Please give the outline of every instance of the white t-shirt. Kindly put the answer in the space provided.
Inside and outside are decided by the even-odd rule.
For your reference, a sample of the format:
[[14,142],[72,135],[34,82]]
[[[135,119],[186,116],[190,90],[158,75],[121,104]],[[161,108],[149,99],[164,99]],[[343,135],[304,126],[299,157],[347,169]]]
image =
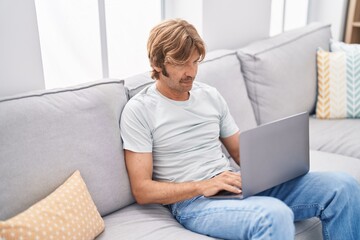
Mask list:
[[162,95],[156,88],[155,84],[145,88],[127,103],[122,114],[120,126],[124,149],[140,153],[152,152],[153,158],[153,179],[159,181],[182,182],[208,179],[226,170],[232,170],[229,159],[223,154],[219,137],[225,138],[236,133],[238,128],[229,112],[226,102],[216,89],[203,83],[194,82],[189,99],[185,101],[174,101]]

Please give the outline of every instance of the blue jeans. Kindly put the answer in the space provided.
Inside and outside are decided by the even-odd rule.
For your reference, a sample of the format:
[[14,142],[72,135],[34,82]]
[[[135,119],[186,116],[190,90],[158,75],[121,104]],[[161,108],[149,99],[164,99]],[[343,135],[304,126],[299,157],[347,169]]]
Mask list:
[[207,198],[200,196],[170,205],[168,205],[173,215],[185,228],[201,234],[224,239],[266,239],[285,240],[294,239],[294,221],[298,221],[313,217],[319,217],[322,222],[324,240],[360,240],[360,185],[353,177],[342,173],[318,173],[312,172],[243,200],[231,199],[220,200]]

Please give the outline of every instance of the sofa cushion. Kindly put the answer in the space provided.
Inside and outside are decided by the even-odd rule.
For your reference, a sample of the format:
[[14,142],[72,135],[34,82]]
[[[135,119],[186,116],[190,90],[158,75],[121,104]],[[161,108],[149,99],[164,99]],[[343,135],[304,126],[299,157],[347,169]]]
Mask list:
[[198,74],[196,78],[197,81],[203,82],[216,88],[224,98],[228,105],[231,113],[240,130],[243,131],[257,126],[254,113],[247,92],[243,76],[241,72],[241,66],[235,51],[225,50],[216,50],[218,51],[209,52],[206,56],[204,60],[199,66]]
[[318,47],[329,50],[329,40],[331,36],[329,24],[313,23],[300,29],[289,31],[277,36],[271,38],[256,42],[238,50],[238,55],[241,61],[241,65],[248,91],[249,97],[252,103],[257,121],[260,124],[264,123],[296,113],[306,111],[313,112],[315,108],[316,94],[316,51]]
[[355,158],[341,155],[333,153],[324,152],[320,151],[312,150],[310,152],[310,171],[332,171],[343,172],[347,173],[351,175],[358,180],[360,184],[360,159]]
[[125,79],[125,86],[127,91],[128,97],[128,99],[132,98],[134,96],[144,88],[149,85],[153,84],[156,81],[152,79],[150,75],[150,72],[145,72],[140,74],[139,74],[129,77]]
[[348,119],[334,120],[336,119],[326,120],[318,119],[314,117],[310,117],[310,122],[309,126],[310,132],[310,149],[317,150],[327,152],[335,153],[347,156],[354,157],[359,159],[359,166],[360,164],[360,123],[360,119]]
[[336,52],[330,52],[319,49],[317,53],[318,91],[318,99],[316,109],[316,116],[323,119],[334,118],[360,118],[360,74],[359,76],[360,68],[360,52],[347,53],[342,51]]
[[141,239],[152,240],[168,239],[181,240],[185,239],[198,240],[214,239],[187,230],[175,220],[168,209],[163,206],[155,204],[141,206],[137,204],[133,204],[116,212],[104,217],[106,227],[105,231],[96,239],[101,240],[110,239],[108,240],[116,239],[139,240]]
[[308,239],[315,240],[322,240],[322,226],[321,222],[318,217],[314,217],[309,219],[301,221],[295,222],[295,229],[296,231],[295,236],[295,240],[310,240]]
[[34,92],[7,98],[0,100],[0,207],[0,219],[7,219],[26,209],[53,191],[71,175],[75,170],[79,170],[101,215],[107,214],[134,202],[132,195],[124,162],[119,127],[120,114],[127,100],[122,81],[109,80],[96,82],[68,88]]
[[77,171],[72,175],[60,186],[52,193],[44,199],[35,204],[25,211],[6,221],[0,221],[0,239],[14,240],[17,239],[58,239],[65,236],[69,239],[80,239],[89,240],[93,239],[104,230],[104,222],[96,208],[93,201],[81,176],[79,171]]

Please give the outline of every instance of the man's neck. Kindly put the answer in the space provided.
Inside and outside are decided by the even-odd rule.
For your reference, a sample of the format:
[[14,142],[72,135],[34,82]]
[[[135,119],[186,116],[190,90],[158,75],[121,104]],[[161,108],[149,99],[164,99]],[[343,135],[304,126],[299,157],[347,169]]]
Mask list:
[[156,83],[156,88],[159,92],[160,93],[165,97],[175,101],[186,101],[188,100],[190,96],[190,92],[182,92],[172,91],[169,89],[162,87],[162,85],[158,80]]

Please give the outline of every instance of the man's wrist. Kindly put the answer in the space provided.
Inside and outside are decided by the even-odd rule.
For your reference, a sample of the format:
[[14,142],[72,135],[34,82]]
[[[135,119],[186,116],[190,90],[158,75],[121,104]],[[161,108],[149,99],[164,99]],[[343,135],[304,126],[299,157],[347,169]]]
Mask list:
[[204,181],[207,181],[205,180],[201,181],[199,181],[195,182],[195,189],[196,195],[204,195]]

